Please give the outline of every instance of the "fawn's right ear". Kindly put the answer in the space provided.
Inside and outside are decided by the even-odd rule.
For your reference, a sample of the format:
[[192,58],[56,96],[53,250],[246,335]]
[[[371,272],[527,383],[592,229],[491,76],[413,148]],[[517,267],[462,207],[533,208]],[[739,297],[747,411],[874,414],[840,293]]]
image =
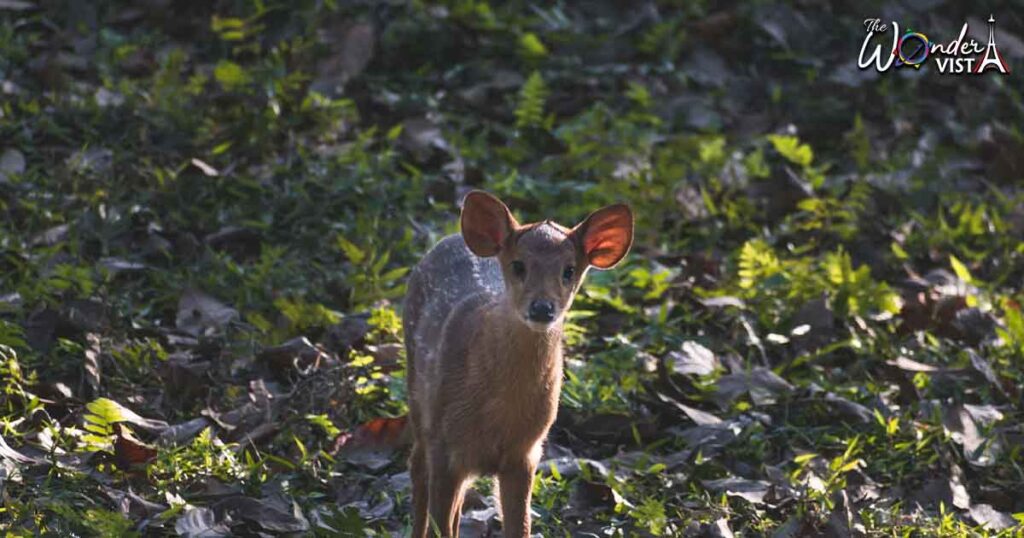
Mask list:
[[573,230],[574,235],[578,235],[581,246],[590,264],[599,269],[608,269],[619,263],[629,250],[633,239],[633,213],[627,204],[615,204],[595,211]]
[[498,254],[507,239],[518,226],[517,222],[506,205],[497,198],[482,191],[471,191],[464,200],[461,216],[461,233],[466,244],[471,251],[478,256],[489,257]]

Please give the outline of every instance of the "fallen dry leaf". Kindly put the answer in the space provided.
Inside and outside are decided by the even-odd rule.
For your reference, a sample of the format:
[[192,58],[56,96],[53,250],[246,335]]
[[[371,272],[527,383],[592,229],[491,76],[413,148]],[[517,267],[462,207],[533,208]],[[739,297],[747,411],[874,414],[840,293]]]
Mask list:
[[0,0],[0,10],[23,11],[34,9],[38,6],[30,2],[19,0]]
[[[99,398],[86,405],[87,411],[99,417],[95,422],[126,423],[131,424],[149,432],[159,434],[168,427],[168,423],[161,420],[150,419],[142,417],[123,405],[113,400],[106,398]],[[91,416],[85,415],[87,422]]]
[[176,319],[176,325],[178,329],[193,336],[199,336],[211,330],[219,329],[238,319],[239,315],[237,311],[214,298],[198,290],[190,289],[185,291],[179,301]]
[[947,431],[955,442],[962,445],[965,459],[974,466],[987,467],[994,465],[998,457],[1002,452],[1002,445],[996,437],[988,437],[982,434],[982,429],[1001,419],[1003,415],[991,406],[968,406],[956,404],[949,407],[945,410],[943,423]]
[[100,344],[99,335],[94,333],[90,333],[86,335],[88,345],[84,353],[84,366],[86,381],[90,388],[93,396],[98,396],[101,392],[101,365],[99,360],[100,352]]
[[35,464],[42,463],[42,461],[24,454],[10,447],[2,435],[0,435],[0,459],[6,460],[18,464]]
[[673,351],[669,353],[666,359],[671,367],[673,372],[677,374],[690,374],[699,376],[708,375],[721,366],[714,353],[699,343],[691,341],[685,341],[681,347],[680,351]]
[[356,77],[366,68],[373,56],[375,46],[376,34],[373,25],[366,23],[353,24],[347,31],[341,43],[340,60],[340,66],[346,78],[351,79]]
[[308,338],[303,336],[291,339],[281,344],[263,349],[257,356],[257,359],[269,365],[274,372],[280,374],[293,371],[306,372],[310,369],[319,367],[320,363],[328,358],[325,352],[311,343]]
[[351,24],[346,22],[321,35],[330,47],[330,54],[318,63],[316,80],[312,83],[312,89],[327,95],[338,95],[347,83],[360,75],[365,69],[373,58],[377,39],[376,32],[372,24],[362,22]]
[[331,454],[343,454],[348,462],[374,470],[378,470],[390,464],[394,450],[406,442],[408,438],[407,431],[407,416],[392,418],[385,417],[374,419],[358,427],[352,432],[344,432],[336,438]]
[[7,148],[0,156],[0,184],[7,182],[11,176],[23,174],[26,168],[26,161],[23,154],[19,150],[12,148]]
[[569,503],[573,510],[578,513],[584,513],[595,508],[612,508],[623,503],[624,499],[616,490],[606,483],[593,482],[585,480],[576,480],[575,486],[571,495]]
[[717,493],[724,493],[729,496],[733,496],[742,498],[752,503],[761,504],[765,502],[765,497],[768,496],[773,486],[768,482],[760,480],[752,480],[734,477],[730,477],[713,480],[706,480],[701,482],[705,488]]
[[498,512],[496,508],[491,507],[475,510],[464,510],[461,517],[459,527],[459,536],[469,538],[483,538],[491,536],[496,527]]
[[977,504],[970,507],[969,512],[971,517],[976,523],[989,530],[999,531],[1017,526],[1017,521],[1010,515],[995,509],[990,505],[986,504]]
[[351,448],[366,447],[396,447],[400,445],[407,425],[407,416],[393,418],[383,417],[374,419],[358,427],[349,437],[339,436],[340,446],[336,445],[337,448],[347,447]]
[[200,170],[203,174],[209,177],[216,177],[220,175],[220,173],[217,169],[205,162],[200,159],[196,158],[192,158],[190,162],[194,166]]
[[293,502],[278,496],[273,496],[261,499],[239,496],[224,499],[214,504],[211,509],[222,518],[237,522],[246,522],[251,523],[268,532],[285,533],[299,533],[308,531],[309,523],[298,506]]
[[182,423],[171,425],[159,435],[158,442],[170,445],[177,445],[187,443],[204,429],[212,425],[212,421],[205,417],[199,417]]
[[745,394],[749,394],[753,402],[757,405],[764,405],[774,403],[778,396],[792,392],[794,387],[769,369],[758,367],[748,372],[740,372],[726,375],[719,378],[716,383],[716,389],[711,398],[719,405],[724,408],[736,399]]
[[115,452],[115,458],[119,468],[126,470],[146,463],[156,458],[157,454],[157,450],[153,447],[137,439],[131,431],[121,424],[117,424],[114,446]]
[[702,305],[709,308],[718,308],[729,307],[729,306],[741,309],[746,309],[746,304],[742,299],[731,296],[718,296],[714,297],[702,298],[699,300]]
[[723,421],[714,414],[686,405],[660,393],[655,393],[661,400],[681,411],[691,420],[698,425],[712,425],[721,423]]
[[734,534],[730,527],[727,518],[720,518],[713,522],[708,524],[708,526],[705,530],[705,533],[708,538],[734,538]]
[[175,521],[174,529],[177,534],[186,538],[214,538],[231,536],[231,529],[222,521],[218,521],[212,509],[204,507],[190,507],[180,516]]
[[895,359],[887,361],[887,364],[905,371],[914,372],[923,372],[927,373],[944,372],[948,370],[944,368],[918,362],[903,356],[900,356]]
[[65,163],[70,170],[79,173],[83,173],[92,172],[98,174],[104,174],[111,170],[113,163],[113,151],[105,148],[90,148],[75,152],[67,159]]

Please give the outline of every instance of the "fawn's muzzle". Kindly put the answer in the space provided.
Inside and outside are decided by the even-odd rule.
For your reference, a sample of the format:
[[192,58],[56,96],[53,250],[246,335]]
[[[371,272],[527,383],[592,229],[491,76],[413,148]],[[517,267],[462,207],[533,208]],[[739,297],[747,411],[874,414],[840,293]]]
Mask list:
[[554,320],[555,316],[555,306],[551,301],[545,300],[535,300],[530,303],[528,314],[529,321],[546,323]]

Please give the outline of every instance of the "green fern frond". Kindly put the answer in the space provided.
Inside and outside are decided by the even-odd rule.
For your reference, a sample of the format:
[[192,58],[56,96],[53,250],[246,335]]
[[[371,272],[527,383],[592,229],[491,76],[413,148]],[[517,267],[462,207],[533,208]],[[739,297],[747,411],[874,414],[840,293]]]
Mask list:
[[853,213],[859,217],[865,212],[871,202],[872,196],[872,189],[871,184],[865,181],[857,181],[852,183],[850,190],[846,197],[845,204]]
[[752,240],[745,243],[741,249],[739,260],[739,284],[741,288],[748,289],[753,287],[756,283],[777,273],[781,268],[780,261],[771,249],[771,247],[761,240]]
[[549,91],[545,82],[539,72],[534,71],[526,81],[519,92],[519,101],[515,110],[516,122],[516,127],[520,129],[530,127],[544,127],[544,110]]

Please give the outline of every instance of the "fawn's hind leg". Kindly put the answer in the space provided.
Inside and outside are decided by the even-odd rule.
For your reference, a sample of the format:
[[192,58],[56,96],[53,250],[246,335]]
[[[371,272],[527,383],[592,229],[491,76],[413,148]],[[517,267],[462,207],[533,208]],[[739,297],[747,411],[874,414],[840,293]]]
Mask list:
[[427,538],[428,526],[427,522],[428,510],[428,478],[429,474],[427,466],[425,448],[421,442],[414,442],[409,461],[412,486],[412,503],[413,525],[412,538]]
[[429,468],[429,478],[428,482],[429,498],[428,510],[430,517],[430,525],[436,525],[442,538],[452,538],[457,536],[458,528],[454,513],[458,505],[459,498],[467,477],[460,469],[450,469],[445,453],[437,453],[432,452],[427,456]]

